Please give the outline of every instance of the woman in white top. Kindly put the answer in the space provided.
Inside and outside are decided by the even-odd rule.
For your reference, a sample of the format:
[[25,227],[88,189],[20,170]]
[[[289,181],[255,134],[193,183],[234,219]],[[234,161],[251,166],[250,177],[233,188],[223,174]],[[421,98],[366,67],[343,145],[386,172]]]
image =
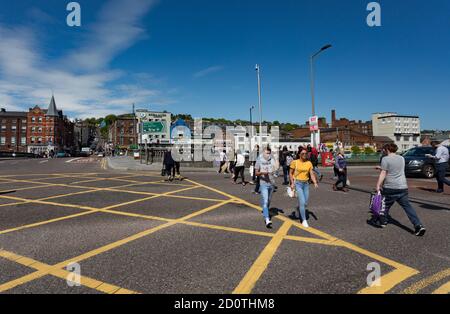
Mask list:
[[244,174],[245,172],[245,157],[239,149],[236,153],[236,161],[234,170],[234,174],[233,183],[236,184],[237,184],[237,180],[240,175],[242,182],[241,183],[244,187],[247,183],[246,184]]

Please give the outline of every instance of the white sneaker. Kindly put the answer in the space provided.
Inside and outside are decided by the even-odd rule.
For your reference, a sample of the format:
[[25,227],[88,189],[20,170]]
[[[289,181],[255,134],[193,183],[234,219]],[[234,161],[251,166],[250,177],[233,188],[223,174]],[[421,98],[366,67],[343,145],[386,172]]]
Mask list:
[[305,219],[302,223],[303,227],[308,228],[309,226],[307,221]]
[[270,229],[271,227],[272,229],[272,221],[268,218],[265,219],[266,227]]

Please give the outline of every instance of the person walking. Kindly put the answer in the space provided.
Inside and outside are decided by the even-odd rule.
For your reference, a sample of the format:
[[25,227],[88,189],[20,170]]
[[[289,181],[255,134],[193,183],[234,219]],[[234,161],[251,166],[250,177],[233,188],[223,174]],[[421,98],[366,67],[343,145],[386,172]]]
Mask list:
[[309,197],[309,190],[310,182],[313,183],[315,188],[318,188],[318,183],[315,174],[313,170],[313,165],[308,159],[308,153],[306,150],[302,150],[299,154],[296,160],[292,161],[290,168],[290,177],[291,189],[297,191],[298,200],[299,204],[299,216],[302,220],[302,224],[305,228],[309,227],[307,220],[306,213],[306,207],[308,203]]
[[426,157],[433,158],[436,162],[436,179],[438,183],[438,189],[435,191],[438,193],[444,193],[444,184],[450,186],[450,181],[445,177],[449,166],[449,149],[441,144],[441,142],[436,141],[432,141],[432,146],[435,150],[435,155],[426,154]]
[[308,145],[307,149],[308,153],[308,157],[309,159],[313,165],[313,169],[319,180],[320,181],[322,181],[323,177],[318,168],[318,157],[319,155],[317,150],[315,147],[311,147],[311,145]]
[[255,185],[255,190],[254,188],[253,194],[260,194],[260,180],[259,176],[256,175],[256,163],[258,160],[260,156],[260,149],[259,145],[255,145],[255,149],[252,152],[253,168],[253,178],[252,178]]
[[287,146],[284,146],[280,154],[280,166],[282,167],[283,171],[283,176],[284,182],[283,180],[283,185],[289,185],[289,171],[288,158],[290,153],[289,152],[287,148]]
[[389,210],[396,201],[403,209],[414,227],[414,232],[416,236],[423,236],[426,231],[415,210],[410,203],[407,182],[405,174],[405,161],[403,157],[396,154],[398,146],[392,143],[382,146],[388,155],[383,158],[381,165],[381,172],[379,176],[376,188],[377,192],[382,194],[385,199],[384,203],[385,209],[379,219],[373,218],[367,223],[377,226],[384,227],[388,224]]
[[247,182],[246,184],[244,173],[245,173],[245,157],[239,149],[236,153],[236,161],[234,169],[234,176],[233,183],[236,184],[237,184],[237,180],[240,175],[241,178],[241,184],[244,186],[246,186]]
[[219,154],[220,164],[218,172],[219,174],[223,172],[228,173],[228,168],[227,166],[224,170],[224,166],[227,164],[227,157],[226,150],[224,150]]
[[167,176],[167,178],[169,181],[173,181],[172,170],[174,168],[175,162],[173,158],[172,157],[171,150],[169,149],[165,151],[163,159],[163,166],[164,164],[165,173]]
[[260,180],[260,184],[261,204],[263,215],[265,222],[267,228],[272,228],[272,223],[269,210],[270,210],[270,206],[272,195],[274,191],[275,180],[273,175],[277,169],[275,160],[272,155],[270,147],[266,147],[262,155],[258,159],[255,165],[256,174]]
[[[347,163],[345,159],[345,156],[341,153],[343,152],[338,152],[336,159],[335,165],[337,169],[338,178],[336,182],[333,186],[333,190],[336,191],[340,190],[344,192],[348,192],[347,185]],[[339,183],[340,185],[342,182],[342,188],[339,187]]]

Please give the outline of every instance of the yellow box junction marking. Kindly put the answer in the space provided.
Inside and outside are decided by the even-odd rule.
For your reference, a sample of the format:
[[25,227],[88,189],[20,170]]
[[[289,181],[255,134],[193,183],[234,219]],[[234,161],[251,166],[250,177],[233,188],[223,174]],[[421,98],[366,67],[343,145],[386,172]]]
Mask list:
[[450,276],[450,268],[448,268],[431,276],[423,279],[414,284],[406,289],[401,293],[405,294],[416,294],[423,289],[446,278]]
[[[49,272],[47,274],[66,280],[71,273],[69,271],[62,269],[53,269],[52,266],[37,261],[14,253],[3,250],[0,250],[0,257],[4,258],[8,260],[39,271]],[[80,275],[80,285],[106,293],[111,294],[121,291],[121,293],[136,294],[136,292],[113,285],[109,284],[84,276]],[[36,272],[31,274],[4,284],[0,285],[0,291],[4,291],[9,290],[17,286],[17,283],[23,283],[32,281],[28,279],[35,278],[31,280],[38,279]]]
[[[79,260],[83,260],[110,250],[116,247],[176,224],[183,224],[206,228],[257,235],[261,236],[272,237],[271,243],[276,238],[276,243],[280,242],[284,239],[316,244],[340,246],[344,247],[375,259],[396,268],[395,270],[380,279],[385,283],[380,289],[365,288],[359,293],[385,293],[391,289],[400,282],[413,275],[418,273],[418,271],[396,262],[373,253],[344,241],[340,240],[321,231],[313,228],[304,229],[302,225],[283,216],[276,217],[284,222],[283,226],[289,225],[297,227],[322,238],[321,239],[292,236],[285,234],[279,235],[280,229],[276,234],[264,232],[204,224],[187,221],[187,220],[219,207],[227,203],[240,203],[255,209],[262,210],[258,206],[236,197],[208,186],[189,180],[185,180],[195,185],[183,190],[188,190],[197,187],[201,187],[225,196],[229,198],[228,200],[223,200],[178,196],[176,197],[215,201],[220,201],[220,203],[194,213],[179,219],[169,219],[158,217],[113,211],[111,209],[142,201],[166,194],[157,194],[150,197],[130,202],[115,205],[99,209],[75,205],[46,202],[41,202],[50,205],[72,207],[89,210],[88,212],[75,215],[89,214],[93,212],[107,212],[113,214],[165,221],[166,223],[159,226],[85,254],[79,256]],[[263,272],[256,276],[262,268],[255,266],[258,271],[248,272],[245,282],[255,284]],[[116,191],[120,192],[121,187],[109,188],[97,188],[76,186],[60,184],[53,184],[56,186],[63,186],[84,188],[93,191],[101,190],[106,191]],[[125,177],[118,178],[107,178],[107,180],[115,180],[128,182],[137,182],[128,186],[149,184],[144,182],[129,180],[125,181]],[[42,277],[39,272],[24,277],[27,282]],[[269,263],[271,258],[267,261],[268,252],[268,247],[263,251],[259,259]],[[58,177],[83,177],[87,179],[86,174],[62,174]],[[24,182],[42,184],[49,184],[26,180],[2,179],[1,180],[6,180],[14,182]],[[25,203],[36,203],[40,200],[31,200],[16,198],[9,199],[21,200]],[[151,177],[156,177],[156,175],[144,175],[140,174],[126,177],[142,176]],[[52,220],[40,224],[63,220],[64,217]],[[61,268],[64,262],[51,267]],[[105,178],[91,178],[95,181],[103,180]],[[445,291],[446,285],[441,288],[440,292]],[[143,192],[142,195],[152,195],[149,193]],[[246,284],[247,290],[252,290],[247,288],[253,285]],[[168,193],[174,193],[181,192],[181,190]],[[239,287],[244,287],[243,282]],[[247,279],[253,277],[253,281]],[[177,185],[167,184],[173,186],[181,186]],[[134,190],[129,192],[136,193]],[[69,217],[76,215],[66,216]]]
[[280,228],[275,235],[267,245],[261,253],[247,273],[233,292],[233,294],[250,294],[252,291],[256,283],[267,268],[269,264],[283,240],[283,238],[288,232],[292,224],[286,221]]
[[[320,237],[328,241],[326,244],[331,244],[343,247],[369,257],[393,267],[397,269],[381,277],[381,287],[370,287],[362,289],[358,293],[364,294],[368,293],[373,294],[381,294],[387,292],[406,279],[419,273],[419,271],[407,266],[376,254],[330,235],[314,228],[304,228],[299,222],[294,222],[289,218],[282,216],[276,216],[276,218],[285,222],[290,222],[295,226],[305,231]],[[232,195],[211,187],[199,183],[191,180],[186,180],[188,181],[225,196],[232,197]],[[256,205],[237,197],[233,198],[248,206],[261,211],[260,206]],[[317,239],[307,238],[306,240],[311,243],[316,242],[317,244]]]

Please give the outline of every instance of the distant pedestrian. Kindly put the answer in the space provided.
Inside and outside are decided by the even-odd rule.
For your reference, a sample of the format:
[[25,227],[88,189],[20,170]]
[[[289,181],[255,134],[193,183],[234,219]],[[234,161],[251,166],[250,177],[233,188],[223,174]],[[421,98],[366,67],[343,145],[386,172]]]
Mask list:
[[307,220],[306,213],[306,209],[309,199],[309,191],[310,181],[314,184],[315,188],[318,188],[318,183],[315,176],[312,163],[308,159],[308,153],[306,150],[302,150],[299,154],[297,159],[292,162],[290,166],[290,181],[292,190],[296,190],[298,198],[299,208],[299,216],[302,220],[302,224],[305,228],[309,227]]
[[313,166],[313,169],[319,181],[322,181],[323,177],[323,176],[320,172],[318,166],[318,158],[319,154],[316,148],[309,145],[308,145],[307,149],[308,153],[308,157],[311,162]]
[[287,165],[287,161],[289,154],[289,152],[286,146],[284,146],[279,155],[280,164],[280,168],[281,166],[283,170],[283,176],[284,182],[283,180],[283,185],[288,185],[289,183],[289,166]]
[[247,182],[245,180],[245,174],[244,176],[245,170],[245,157],[241,151],[239,149],[236,153],[236,163],[234,169],[234,176],[233,183],[236,184],[237,184],[237,180],[240,176],[241,178],[241,184],[244,186],[246,186]]
[[[336,157],[336,160],[335,165],[337,169],[338,178],[336,182],[333,186],[333,190],[336,191],[340,190],[344,192],[348,192],[347,185],[347,163],[345,159],[345,156],[341,153],[343,152],[339,152]],[[338,185],[342,183],[342,188]]]
[[273,175],[277,169],[276,168],[276,162],[272,155],[271,149],[267,147],[262,154],[258,159],[255,166],[256,174],[259,177],[260,181],[261,205],[265,222],[267,228],[272,228],[272,223],[270,213],[270,205],[273,192],[274,192],[275,180]]
[[385,209],[379,218],[373,217],[368,223],[376,226],[385,227],[388,223],[389,211],[392,206],[396,202],[402,207],[415,229],[414,233],[417,236],[422,236],[425,234],[426,230],[422,224],[415,210],[411,205],[409,199],[408,187],[405,172],[405,159],[401,156],[396,154],[398,147],[396,144],[387,144],[382,148],[386,151],[387,156],[383,158],[381,165],[381,173],[380,173],[376,188],[377,192],[381,192],[385,199]]
[[228,171],[227,167],[225,167],[227,163],[227,157],[226,150],[224,150],[219,154],[220,164],[218,172],[219,174],[223,172],[228,173]]
[[173,158],[172,157],[171,151],[169,149],[165,151],[163,159],[163,164],[165,171],[166,176],[167,174],[167,178],[169,181],[173,181],[172,170],[174,168],[175,162]]
[[260,180],[259,176],[256,175],[256,164],[258,160],[260,157],[260,149],[259,145],[255,145],[255,148],[252,153],[252,159],[254,160],[253,179],[253,180],[255,184],[255,188],[253,192],[253,194],[260,194]]
[[436,162],[436,177],[438,184],[438,189],[435,191],[438,193],[444,193],[444,184],[450,186],[450,181],[445,177],[447,171],[449,167],[449,149],[446,147],[440,144],[442,142],[432,141],[432,146],[435,150],[435,155],[431,155],[427,154],[426,157],[433,158]]

